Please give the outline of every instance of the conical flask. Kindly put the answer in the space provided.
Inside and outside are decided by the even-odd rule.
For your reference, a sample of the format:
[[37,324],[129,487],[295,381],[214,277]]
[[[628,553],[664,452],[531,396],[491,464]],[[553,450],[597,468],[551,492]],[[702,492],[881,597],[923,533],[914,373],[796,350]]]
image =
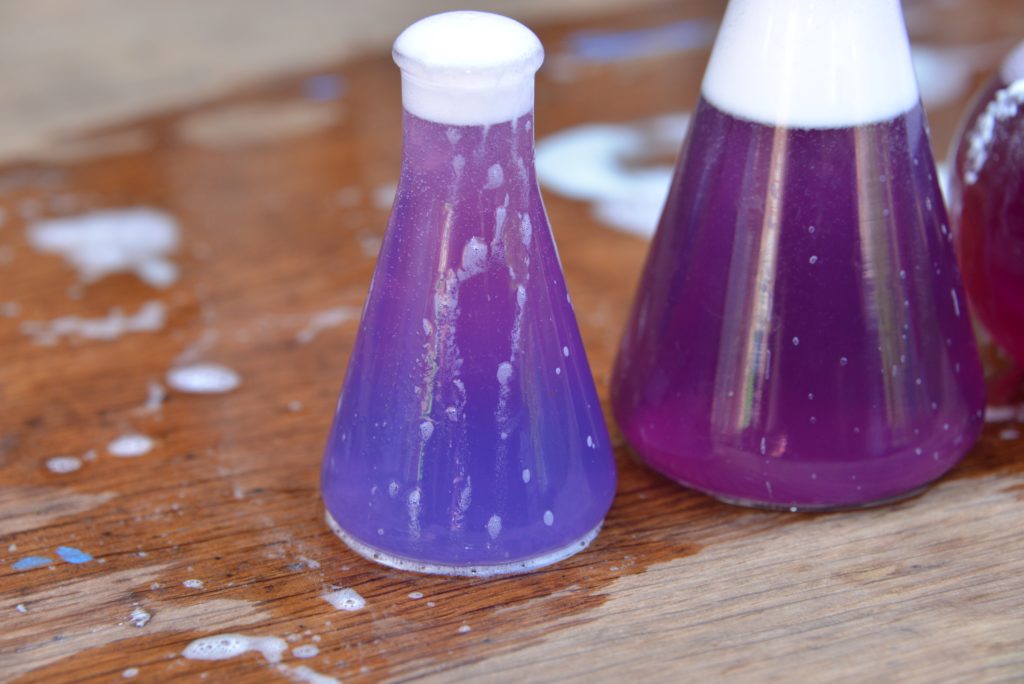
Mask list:
[[972,309],[996,342],[1008,352],[1020,366],[1024,367],[1024,45],[1022,41],[1006,58],[998,71],[986,85],[964,123],[951,157],[954,166],[950,184],[950,209],[961,267]]
[[531,31],[513,20],[487,13],[454,12],[428,17],[406,29],[394,44],[394,59],[403,72],[403,162],[397,193],[326,449],[322,472],[322,491],[330,526],[356,553],[389,566],[426,573],[481,576],[524,571],[558,561],[586,547],[598,531],[615,492],[615,470],[610,443],[534,173],[533,78],[543,59],[542,45]]
[[932,156],[898,0],[731,0],[713,49],[693,121],[648,259],[613,376],[613,410],[629,442],[647,464],[681,483],[733,503],[783,509],[826,509],[879,503],[911,493],[942,475],[964,455],[981,431],[985,389]]

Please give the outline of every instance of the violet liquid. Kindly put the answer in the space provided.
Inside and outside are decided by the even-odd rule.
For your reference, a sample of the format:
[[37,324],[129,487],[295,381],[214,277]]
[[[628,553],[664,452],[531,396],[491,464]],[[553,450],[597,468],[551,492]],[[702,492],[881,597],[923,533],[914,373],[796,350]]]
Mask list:
[[701,99],[650,254],[612,378],[614,413],[630,443],[648,465],[677,481],[729,501],[778,508],[834,508],[876,503],[912,492],[946,472],[965,454],[981,430],[985,391],[964,295],[954,260],[951,235],[930,152],[924,115],[920,105],[888,121],[845,128],[777,128],[736,118]]

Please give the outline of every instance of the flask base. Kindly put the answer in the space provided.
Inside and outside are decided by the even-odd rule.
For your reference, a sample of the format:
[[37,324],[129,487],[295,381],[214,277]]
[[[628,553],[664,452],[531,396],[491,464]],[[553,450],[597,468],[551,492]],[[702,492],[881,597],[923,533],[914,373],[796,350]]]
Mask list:
[[591,530],[580,538],[561,548],[533,557],[504,563],[484,564],[447,564],[423,561],[394,554],[369,545],[357,539],[342,529],[329,511],[325,511],[325,520],[332,532],[337,536],[354,552],[366,559],[396,569],[423,574],[469,577],[487,577],[525,573],[551,565],[570,557],[587,548],[597,536],[603,524],[603,520]]
[[931,480],[904,492],[885,497],[860,502],[826,503],[809,503],[759,500],[729,495],[696,485],[664,471],[649,463],[636,451],[631,447],[626,451],[636,463],[685,488],[710,497],[725,504],[746,508],[768,511],[802,513],[818,513],[852,511],[881,507],[913,498],[923,493],[946,475],[947,470]]

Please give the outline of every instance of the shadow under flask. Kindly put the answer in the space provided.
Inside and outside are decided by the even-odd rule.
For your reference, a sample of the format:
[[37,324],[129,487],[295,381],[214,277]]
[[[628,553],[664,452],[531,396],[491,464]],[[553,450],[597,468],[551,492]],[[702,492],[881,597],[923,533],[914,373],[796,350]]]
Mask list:
[[544,57],[534,33],[511,19],[481,12],[454,12],[428,17],[405,30],[394,45],[394,58],[402,72],[404,118],[401,178],[326,449],[322,472],[322,491],[330,527],[357,553],[388,566],[426,573],[481,576],[525,571],[558,561],[586,547],[597,534],[615,491],[615,470],[610,442],[534,173],[533,78]]
[[795,510],[853,507],[885,502],[914,492],[950,469],[971,447],[982,427],[985,388],[936,171],[898,0],[730,0],[703,82],[701,95],[638,290],[613,375],[613,409],[628,441],[647,464],[678,482],[735,504]]

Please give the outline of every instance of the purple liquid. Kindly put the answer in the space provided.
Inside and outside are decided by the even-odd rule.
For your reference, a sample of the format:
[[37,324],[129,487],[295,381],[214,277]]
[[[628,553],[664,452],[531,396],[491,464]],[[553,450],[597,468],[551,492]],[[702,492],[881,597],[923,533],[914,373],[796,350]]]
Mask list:
[[907,494],[942,475],[965,454],[981,430],[984,401],[983,381],[920,105],[893,120],[850,129],[778,129],[732,117],[701,100],[652,248],[612,379],[614,412],[628,440],[649,465],[679,482],[733,502],[772,507],[834,508],[874,503]]
[[494,126],[451,127],[422,120],[406,112],[401,180],[324,459],[321,486],[326,507],[350,545],[384,563],[421,571],[484,574],[528,569],[559,559],[585,546],[609,509],[616,482],[609,439],[534,174],[532,115]]

